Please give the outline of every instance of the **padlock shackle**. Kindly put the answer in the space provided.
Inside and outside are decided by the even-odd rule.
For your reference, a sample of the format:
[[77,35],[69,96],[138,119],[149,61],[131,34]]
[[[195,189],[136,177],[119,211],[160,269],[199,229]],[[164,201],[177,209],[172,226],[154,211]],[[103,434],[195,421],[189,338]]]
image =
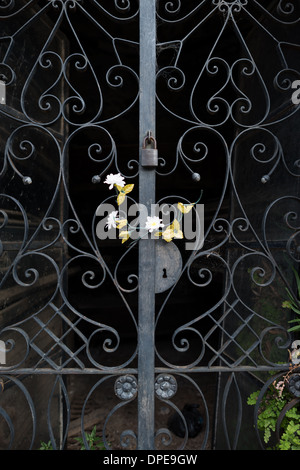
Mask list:
[[155,150],[156,148],[157,150],[157,143],[155,138],[151,135],[148,135],[144,138],[143,143],[143,148],[146,148],[146,141],[150,142],[151,144],[151,140],[153,142]]

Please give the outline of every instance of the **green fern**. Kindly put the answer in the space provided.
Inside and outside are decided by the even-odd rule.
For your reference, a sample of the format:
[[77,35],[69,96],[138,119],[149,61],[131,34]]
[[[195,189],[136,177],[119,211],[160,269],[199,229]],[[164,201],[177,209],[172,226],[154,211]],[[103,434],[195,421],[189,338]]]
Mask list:
[[300,450],[300,430],[299,415],[298,418],[298,422],[291,420],[287,426],[285,431],[282,435],[279,444],[279,450]]
[[[257,427],[263,434],[264,443],[269,444],[276,430],[277,421],[281,412],[284,407],[291,399],[290,393],[284,390],[282,397],[278,397],[278,393],[272,385],[271,385],[268,392],[262,400],[257,419]],[[285,416],[281,423],[281,434],[279,442],[269,450],[300,450],[300,413],[298,407],[295,406],[286,412]],[[247,402],[248,405],[256,405],[257,399],[260,391],[256,391],[249,396]]]

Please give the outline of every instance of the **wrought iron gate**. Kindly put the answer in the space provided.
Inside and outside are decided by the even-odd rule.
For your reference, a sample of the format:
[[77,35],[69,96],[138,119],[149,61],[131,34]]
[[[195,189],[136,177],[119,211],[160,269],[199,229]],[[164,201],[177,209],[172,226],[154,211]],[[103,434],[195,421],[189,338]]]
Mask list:
[[253,449],[259,446],[246,396],[267,380],[269,370],[288,368],[287,350],[292,339],[288,329],[289,312],[282,309],[286,286],[293,290],[293,269],[299,264],[299,164],[297,138],[299,123],[299,1],[215,0],[139,0],[4,0],[0,1],[1,242],[1,352],[0,439],[2,448],[37,448],[49,439],[53,448],[69,448],[74,409],[78,404],[78,431],[88,449],[85,430],[96,423],[105,448],[170,449]]

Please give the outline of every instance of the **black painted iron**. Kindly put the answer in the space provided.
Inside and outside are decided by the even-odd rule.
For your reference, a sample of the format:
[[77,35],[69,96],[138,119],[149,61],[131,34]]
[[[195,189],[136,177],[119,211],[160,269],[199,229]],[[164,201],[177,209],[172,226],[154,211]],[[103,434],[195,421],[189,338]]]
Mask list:
[[[47,437],[55,449],[66,448],[71,416],[71,394],[66,383],[69,376],[95,379],[82,403],[81,428],[84,444],[88,449],[84,421],[90,399],[108,385],[114,401],[101,428],[104,446],[111,447],[106,431],[113,418],[130,404],[136,403],[137,425],[121,431],[119,447],[143,449],[189,448],[188,428],[178,399],[189,386],[195,391],[201,415],[198,448],[244,448],[243,436],[255,447],[257,443],[247,411],[246,396],[255,381],[263,385],[267,372],[288,367],[287,350],[293,338],[288,330],[290,315],[280,309],[286,285],[293,292],[291,266],[299,267],[299,162],[294,130],[299,128],[299,105],[293,101],[293,81],[299,79],[299,2],[240,0],[165,1],[145,0],[36,0],[15,2],[7,0],[0,3],[0,81],[5,82],[5,99],[0,104],[1,206],[0,210],[1,298],[0,338],[6,345],[5,357],[1,356],[0,412],[9,435],[3,446],[36,448],[40,440],[38,418],[45,415]],[[126,241],[96,238],[97,208],[107,203],[122,216],[122,206],[116,208],[116,194],[103,184],[108,173],[120,173],[137,188],[126,197],[130,203],[141,203],[150,213],[153,204],[195,204],[202,190],[205,209],[204,245],[187,251],[185,238],[169,242],[151,237]],[[22,396],[31,426],[21,443],[9,405],[13,394]],[[178,443],[167,426],[156,428],[155,413],[161,406],[176,413],[185,432]],[[155,137],[160,147],[144,162],[146,142]],[[31,388],[30,381],[37,379],[43,384]],[[146,214],[141,213],[141,225],[145,224]],[[191,214],[197,217],[194,205]],[[207,387],[214,376],[212,388]]]

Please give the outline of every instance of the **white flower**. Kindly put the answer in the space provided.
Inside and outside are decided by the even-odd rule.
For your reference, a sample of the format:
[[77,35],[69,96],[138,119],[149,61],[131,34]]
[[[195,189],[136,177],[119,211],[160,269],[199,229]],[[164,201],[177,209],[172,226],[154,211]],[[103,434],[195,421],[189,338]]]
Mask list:
[[116,223],[118,220],[118,211],[113,211],[108,215],[106,227],[108,227],[108,229],[115,228],[117,227]]
[[154,216],[152,217],[148,216],[146,222],[145,228],[149,230],[149,232],[153,232],[153,230],[156,230],[165,225],[161,223],[162,221],[163,220],[158,218],[160,217]]
[[109,189],[112,189],[115,184],[121,187],[124,187],[125,183],[124,178],[120,173],[116,174],[110,174],[106,176],[106,181],[105,179],[104,183],[109,184]]

